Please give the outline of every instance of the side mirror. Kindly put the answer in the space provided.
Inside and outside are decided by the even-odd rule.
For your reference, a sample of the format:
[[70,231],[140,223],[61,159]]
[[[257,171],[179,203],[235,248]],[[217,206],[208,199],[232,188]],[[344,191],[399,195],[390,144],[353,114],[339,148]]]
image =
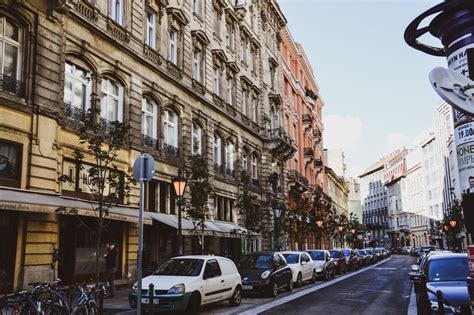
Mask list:
[[412,265],[411,267],[411,271],[414,272],[418,272],[419,270],[419,266],[417,265]]
[[303,266],[307,264],[307,262],[306,261],[302,261],[301,264],[302,266],[303,264]]

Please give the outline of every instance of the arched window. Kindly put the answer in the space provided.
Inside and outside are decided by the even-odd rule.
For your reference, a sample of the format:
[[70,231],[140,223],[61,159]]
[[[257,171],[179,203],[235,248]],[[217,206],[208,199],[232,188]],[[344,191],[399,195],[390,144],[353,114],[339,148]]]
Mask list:
[[192,124],[192,154],[195,155],[202,155],[202,130],[201,126],[198,123],[194,122]]
[[3,79],[3,83],[1,84],[0,89],[6,91],[17,94],[24,91],[20,90],[17,81],[21,81],[22,49],[22,42],[21,29],[15,24],[7,18],[3,16],[4,17],[0,17],[0,73]]
[[124,89],[122,85],[115,81],[110,79],[104,79],[101,86],[102,88],[101,111],[101,118],[110,121],[123,121],[123,97]]
[[214,165],[218,167],[220,170],[220,168],[222,164],[222,140],[220,136],[218,134],[214,134]]
[[234,144],[230,141],[229,140],[226,144],[225,152],[226,154],[226,171],[227,175],[232,176],[233,176],[234,170]]
[[170,110],[165,110],[163,114],[164,134],[164,144],[169,147],[176,149],[178,148],[178,117],[176,113]]
[[68,61],[65,65],[64,101],[65,107],[65,114],[66,116],[76,120],[85,120],[85,113],[90,107],[90,95],[92,91],[92,84],[90,76],[90,72]]
[[158,107],[155,102],[150,99],[146,97],[142,99],[142,135],[149,138],[157,139],[157,131],[158,127],[157,123],[158,119]]

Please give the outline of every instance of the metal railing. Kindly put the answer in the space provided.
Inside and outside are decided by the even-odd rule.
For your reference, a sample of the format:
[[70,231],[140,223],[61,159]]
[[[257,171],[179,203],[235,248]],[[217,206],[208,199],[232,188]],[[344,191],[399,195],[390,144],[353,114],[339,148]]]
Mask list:
[[84,109],[76,107],[70,104],[66,103],[64,105],[64,112],[65,116],[71,119],[76,121],[81,122],[85,121],[86,117],[86,112]]
[[8,92],[20,97],[24,97],[25,95],[25,86],[24,82],[18,80],[13,77],[2,74],[0,74],[0,90],[3,91]]
[[142,144],[146,146],[151,148],[156,149],[158,148],[158,140],[152,137],[145,135],[142,134],[141,137]]

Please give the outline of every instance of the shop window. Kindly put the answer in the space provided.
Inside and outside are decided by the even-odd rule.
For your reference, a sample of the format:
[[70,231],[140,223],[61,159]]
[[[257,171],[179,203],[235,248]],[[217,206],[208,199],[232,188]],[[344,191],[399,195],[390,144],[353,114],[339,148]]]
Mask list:
[[20,188],[21,180],[21,165],[22,149],[22,145],[10,142],[4,141],[0,141],[0,186],[6,186]]

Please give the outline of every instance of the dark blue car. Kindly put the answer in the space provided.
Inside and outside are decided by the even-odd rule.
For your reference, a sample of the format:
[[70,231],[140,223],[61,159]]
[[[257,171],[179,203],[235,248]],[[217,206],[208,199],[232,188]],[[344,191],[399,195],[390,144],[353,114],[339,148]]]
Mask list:
[[[445,314],[460,314],[462,309],[470,309],[470,299],[466,281],[469,274],[468,258],[467,254],[442,254],[430,256],[420,271],[421,278],[426,280],[426,284],[430,301],[432,314],[438,314],[438,302],[436,292],[439,291],[443,292],[444,308]],[[419,296],[416,301],[419,302]]]

